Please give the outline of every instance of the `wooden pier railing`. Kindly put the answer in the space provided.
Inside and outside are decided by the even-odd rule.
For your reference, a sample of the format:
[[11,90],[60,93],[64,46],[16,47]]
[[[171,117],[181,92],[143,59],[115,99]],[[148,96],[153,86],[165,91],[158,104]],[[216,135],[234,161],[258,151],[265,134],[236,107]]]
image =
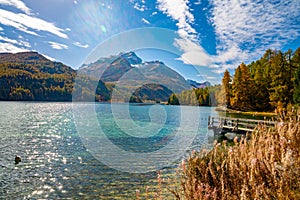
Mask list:
[[253,132],[258,125],[262,125],[266,127],[274,127],[277,122],[264,120],[258,120],[241,118],[221,117],[213,117],[209,116],[208,119],[208,127],[209,129],[213,129],[215,133],[223,133],[223,134],[228,132],[241,133]]

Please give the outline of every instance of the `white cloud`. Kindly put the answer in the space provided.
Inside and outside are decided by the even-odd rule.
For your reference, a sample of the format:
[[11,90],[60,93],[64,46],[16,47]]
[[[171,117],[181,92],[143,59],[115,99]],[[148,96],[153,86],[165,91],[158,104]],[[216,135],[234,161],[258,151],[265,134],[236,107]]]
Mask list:
[[201,0],[199,0],[193,3],[196,5],[200,5],[201,4]]
[[143,0],[138,1],[140,0],[130,0],[131,3],[134,4],[134,9],[135,9],[142,12],[148,9],[145,4],[146,2]]
[[87,44],[84,45],[78,42],[74,42],[73,45],[83,48],[87,48],[90,46]]
[[10,39],[6,37],[0,36],[0,41],[8,42],[9,43],[18,44],[17,40]]
[[[217,52],[219,56],[215,57],[216,62],[222,62],[222,68],[235,68],[240,62],[247,61],[259,58],[267,48],[280,48],[290,41],[292,41],[298,38],[300,34],[299,24],[300,12],[300,5],[299,1],[289,0],[282,0],[274,1],[264,0],[259,3],[255,0],[242,0],[238,1],[224,0],[211,0],[212,8],[212,12],[211,21],[215,29],[215,32],[217,36]],[[235,66],[225,64],[229,61],[232,61]]]
[[20,40],[19,42],[18,40],[18,44],[21,46],[25,46],[24,47],[30,48],[31,46],[29,42]]
[[79,3],[75,0],[74,1],[73,0],[74,4],[78,4]]
[[23,47],[30,48],[31,46],[29,43],[29,42],[21,40],[18,41],[16,40],[1,36],[0,37],[0,41],[6,42],[9,43],[16,45],[22,46]]
[[[196,30],[192,27],[194,22],[194,17],[189,6],[190,0],[157,0],[158,9],[177,22],[179,38],[174,43],[183,53],[180,60],[194,65],[211,67],[215,73],[221,73],[228,68],[236,68],[242,62],[248,62],[258,58],[263,55],[264,51],[269,48],[281,48],[290,41],[296,40],[300,35],[300,1],[288,0],[279,0],[275,1],[263,0],[258,1],[256,0],[210,0],[211,7],[209,19],[215,29],[217,49],[216,55],[209,55],[201,46]],[[199,5],[202,1],[198,1],[193,4]]]
[[11,26],[21,31],[34,35],[38,35],[35,31],[43,31],[51,33],[59,37],[67,39],[68,37],[64,32],[64,30],[55,26],[54,24],[35,17],[29,16],[25,14],[18,13],[15,13],[1,9],[0,10],[0,23],[7,26]]
[[146,24],[151,24],[147,19],[143,18],[142,17],[142,21]]
[[13,44],[9,43],[4,42],[6,43],[4,43],[0,42],[0,52],[10,53],[25,52],[30,50],[27,49],[18,47]]
[[158,9],[168,16],[177,22],[177,26],[178,28],[177,32],[180,38],[175,39],[174,44],[181,52],[182,50],[182,55],[177,59],[182,61],[186,64],[189,64],[197,66],[201,66],[205,67],[209,66],[211,67],[213,63],[213,57],[208,54],[202,47],[199,41],[198,34],[192,26],[195,20],[193,15],[190,10],[189,5],[189,0],[157,0],[158,4]]
[[3,29],[4,28],[0,27],[0,31],[3,31]]
[[142,12],[146,10],[147,9],[145,5],[140,5],[137,3],[135,3],[134,6],[135,9],[141,11]]
[[64,44],[62,44],[55,42],[50,41],[48,42],[53,49],[61,50],[66,49],[68,49],[68,46]]
[[179,34],[182,37],[187,37],[191,39],[192,40],[196,40],[197,36],[197,33],[193,27],[192,29],[191,23],[192,25],[194,21],[194,17],[190,10],[188,3],[189,5],[189,0],[157,0],[158,5],[158,9],[168,16],[172,18],[173,20],[177,21],[177,25]]
[[178,47],[183,53],[179,59],[180,60],[187,64],[191,64],[201,66],[208,66],[211,64],[212,60],[211,58],[201,46],[197,44],[193,41],[188,38],[182,38],[178,39],[175,39],[174,45]]
[[23,1],[19,0],[0,0],[0,4],[11,6],[12,6],[26,13],[26,14],[30,14],[31,12],[30,8],[27,7]]
[[151,16],[157,15],[158,13],[156,11],[152,13]]
[[198,34],[192,26],[195,20],[193,15],[190,10],[189,5],[189,0],[157,0],[158,5],[158,9],[171,18],[177,22],[176,25],[178,28],[177,32],[180,38],[174,40],[174,45],[183,52],[179,60],[182,60],[184,63],[189,64],[201,66],[207,66],[211,65],[212,60],[209,54],[201,47],[199,43]]

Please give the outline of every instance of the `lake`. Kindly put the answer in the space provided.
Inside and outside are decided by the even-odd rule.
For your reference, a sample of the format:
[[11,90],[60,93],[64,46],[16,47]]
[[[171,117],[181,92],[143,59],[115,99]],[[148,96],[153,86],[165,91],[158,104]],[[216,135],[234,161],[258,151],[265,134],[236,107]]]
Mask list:
[[[156,186],[157,169],[162,169],[162,173],[173,174],[181,160],[187,157],[191,151],[210,147],[212,142],[210,138],[211,133],[207,129],[207,117],[219,115],[210,107],[166,106],[162,105],[94,104],[11,102],[0,102],[0,199],[51,199],[64,198],[76,199],[80,198],[103,199],[134,199],[137,188],[143,193],[148,185],[150,191]],[[15,166],[14,159],[18,154],[23,160]]]

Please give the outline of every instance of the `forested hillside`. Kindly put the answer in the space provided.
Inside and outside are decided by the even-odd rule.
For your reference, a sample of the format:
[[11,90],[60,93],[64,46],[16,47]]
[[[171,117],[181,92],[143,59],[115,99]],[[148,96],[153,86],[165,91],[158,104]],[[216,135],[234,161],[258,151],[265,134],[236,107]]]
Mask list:
[[247,65],[244,63],[240,64],[236,69],[232,77],[227,69],[225,72],[222,81],[222,85],[209,86],[204,88],[198,88],[184,91],[169,99],[169,104],[176,104],[179,100],[179,104],[186,105],[215,106],[219,105],[236,110],[245,111],[272,111],[279,106],[282,107],[286,107],[289,105],[300,105],[300,47],[294,53],[289,49],[286,53],[278,50],[267,50],[260,59]]
[[291,105],[300,104],[300,47],[294,53],[290,50],[285,52],[274,50],[267,50],[263,56],[258,60],[248,65],[242,63],[235,71],[235,72],[231,78],[228,71],[225,72],[222,82],[226,91],[226,103],[228,107],[238,110],[243,110],[266,111],[274,110],[277,106],[284,107]]
[[[76,76],[76,71],[69,67],[59,62],[53,62],[47,59],[43,56],[35,52],[27,52],[23,53],[19,53],[15,54],[5,53],[0,54],[0,100],[23,100],[46,101],[72,101],[72,93],[74,84],[74,80]],[[96,100],[106,100],[109,95],[109,91],[100,80],[99,85],[101,91],[97,89]],[[81,86],[82,92],[91,93],[88,88],[82,88]],[[97,81],[90,78],[84,80],[90,82]]]

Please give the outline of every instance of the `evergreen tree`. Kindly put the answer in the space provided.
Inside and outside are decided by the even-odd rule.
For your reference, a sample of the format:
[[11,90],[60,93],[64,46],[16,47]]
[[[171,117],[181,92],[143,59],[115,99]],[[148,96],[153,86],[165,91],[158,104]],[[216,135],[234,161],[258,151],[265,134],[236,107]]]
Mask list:
[[234,75],[232,89],[232,93],[231,104],[233,108],[240,110],[250,110],[252,109],[251,98],[253,89],[252,82],[250,78],[250,74],[249,69],[243,62],[236,70]]
[[270,110],[271,107],[269,103],[270,102],[269,97],[269,90],[268,92],[269,84],[268,86],[269,81],[268,78],[269,78],[268,74],[265,73],[264,66],[266,66],[266,64],[263,57],[261,59],[252,64],[254,66],[255,70],[252,71],[253,85],[252,104],[253,108],[256,110],[261,111],[265,111]]
[[288,51],[288,52],[284,54],[280,51],[275,51],[271,63],[272,69],[271,73],[272,81],[270,85],[271,86],[270,91],[270,99],[271,103],[275,108],[278,104],[282,104],[285,108],[289,103],[292,103],[293,97],[293,87],[294,89],[292,77],[294,71],[293,67],[291,63],[291,51]]
[[230,107],[230,94],[231,84],[230,86],[231,79],[230,74],[228,70],[227,69],[224,73],[223,79],[222,80],[222,84],[223,88],[225,91],[225,103],[227,107]]
[[294,103],[300,105],[300,46],[295,52],[292,59],[293,66],[295,67],[294,84],[293,102]]
[[180,105],[179,101],[175,94],[173,94],[175,93],[171,94],[170,99],[169,97],[168,104],[171,105]]

